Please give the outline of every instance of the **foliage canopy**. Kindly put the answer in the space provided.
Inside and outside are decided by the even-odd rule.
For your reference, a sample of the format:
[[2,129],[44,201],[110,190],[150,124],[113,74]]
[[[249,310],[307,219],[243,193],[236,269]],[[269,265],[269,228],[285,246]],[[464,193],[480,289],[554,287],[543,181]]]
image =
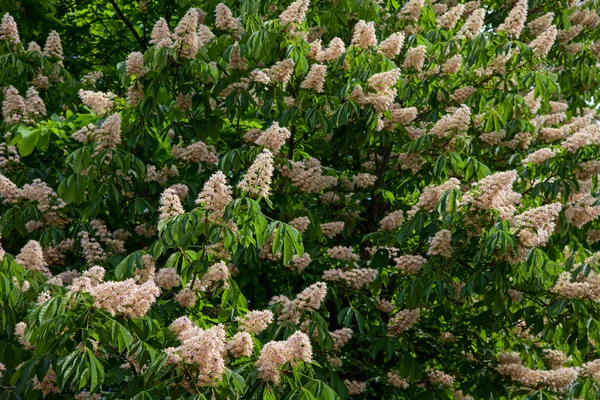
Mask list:
[[[600,127],[597,122],[600,1],[427,1],[227,1],[35,1],[0,1],[4,14],[0,28],[0,85],[3,89],[0,154],[0,398],[191,399],[372,399],[597,399],[600,395],[600,285],[598,177],[600,173]],[[48,36],[44,46],[27,42]]]

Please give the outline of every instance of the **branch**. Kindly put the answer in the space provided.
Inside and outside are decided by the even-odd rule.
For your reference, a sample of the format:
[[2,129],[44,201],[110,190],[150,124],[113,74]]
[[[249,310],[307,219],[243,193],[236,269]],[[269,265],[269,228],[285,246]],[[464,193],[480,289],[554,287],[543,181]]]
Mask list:
[[[205,226],[206,228],[205,235],[202,252],[200,256],[199,260],[202,260],[205,256],[208,244],[208,228],[209,224],[208,217],[208,210],[206,210],[205,219]],[[197,279],[198,272],[197,267],[194,273],[190,288],[192,291],[194,288],[195,283]],[[180,247],[180,251],[185,255],[185,253]]]
[[143,41],[134,27],[124,14],[117,4],[115,0],[109,0],[109,1],[113,6],[120,18],[132,33],[138,43],[139,43],[143,50],[146,50],[146,45],[144,41]]
[[293,159],[294,149],[294,145],[295,145],[294,141],[294,137],[296,129],[295,125],[293,126],[292,126],[290,130],[291,134],[288,140],[289,151],[288,152],[288,159],[291,160]]
[[[377,223],[378,217],[384,210],[384,204],[381,204],[381,194],[376,194],[376,188],[381,188],[382,186],[383,176],[386,170],[386,165],[390,159],[391,149],[391,145],[386,145],[381,151],[380,153],[375,152],[375,172],[377,179],[371,195],[371,202],[368,207],[367,212],[367,222],[365,231],[365,235],[374,231]],[[370,240],[361,243],[361,256],[365,259],[367,256],[367,247],[371,244]],[[383,158],[381,164],[379,164],[379,157]]]

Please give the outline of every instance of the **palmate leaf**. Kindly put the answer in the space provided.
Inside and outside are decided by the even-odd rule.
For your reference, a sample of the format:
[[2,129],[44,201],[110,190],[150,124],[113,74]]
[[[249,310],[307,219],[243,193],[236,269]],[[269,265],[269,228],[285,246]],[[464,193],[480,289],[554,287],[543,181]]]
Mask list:
[[75,373],[76,367],[83,358],[81,351],[76,350],[63,357],[59,358],[57,366],[57,385],[61,390],[68,385],[74,373]]

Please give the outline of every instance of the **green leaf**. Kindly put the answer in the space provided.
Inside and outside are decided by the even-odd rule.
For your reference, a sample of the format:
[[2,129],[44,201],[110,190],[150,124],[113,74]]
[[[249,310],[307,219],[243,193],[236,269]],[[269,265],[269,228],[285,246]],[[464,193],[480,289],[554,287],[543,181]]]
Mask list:
[[493,304],[493,313],[494,315],[498,315],[504,312],[505,308],[504,301],[501,293],[499,292],[498,291],[494,297]]
[[370,268],[382,270],[387,264],[389,259],[389,255],[387,250],[385,249],[379,249],[375,254],[372,259],[369,265]]
[[36,367],[36,376],[40,382],[43,380],[49,368],[50,364],[50,360],[48,356],[49,355],[44,355],[39,362]]
[[152,256],[155,260],[159,258],[162,254],[164,250],[164,246],[163,241],[159,239],[151,246],[150,251],[152,255]]
[[90,392],[94,392],[97,387],[98,387],[99,381],[99,375],[96,362],[97,360],[95,356],[94,356],[92,352],[88,352],[89,361],[90,369]]
[[277,221],[276,225],[276,229],[272,247],[272,251],[273,257],[277,255],[281,249],[283,244],[282,237],[282,224],[278,222]]
[[71,175],[66,179],[62,179],[58,187],[58,193],[62,200],[67,204],[73,203],[74,198],[76,189],[75,180],[75,175]]
[[131,254],[126,257],[119,263],[115,269],[114,273],[116,278],[120,280],[121,280],[126,276],[128,275],[128,266],[133,257],[133,254]]
[[258,215],[254,221],[255,233],[257,240],[257,246],[262,247],[268,240],[268,220],[262,215]]
[[293,240],[286,227],[285,232],[283,247],[283,261],[284,265],[288,265],[291,260],[294,254],[293,249],[294,249]]
[[325,383],[324,382],[320,382],[321,386],[321,390],[318,397],[319,400],[335,400],[340,398],[336,395],[336,394],[332,388]]
[[44,151],[47,150],[50,138],[50,131],[46,128],[42,128],[40,133],[36,142],[36,147],[40,150]]
[[75,367],[77,363],[75,360],[81,355],[81,351],[77,349],[71,353],[66,356],[59,359],[57,365],[57,383],[58,387],[62,390],[64,388],[75,371]]
[[111,336],[112,342],[116,344],[119,352],[123,352],[124,348],[129,348],[133,340],[132,336],[126,328],[117,321],[113,320],[111,328]]
[[150,365],[144,374],[144,383],[147,384],[150,380],[155,379],[160,375],[163,375],[166,371],[161,372],[161,370],[167,362],[167,357],[164,353],[163,355],[156,358]]
[[142,391],[131,398],[133,400],[154,400],[155,398],[146,391]]
[[47,324],[55,315],[57,307],[57,302],[60,301],[60,298],[56,297],[45,302],[41,307],[39,314],[39,320],[40,324]]
[[239,393],[243,393],[245,389],[245,381],[243,377],[235,371],[231,371],[231,380]]
[[30,131],[26,126],[20,125],[17,132],[21,134],[21,140],[17,143],[17,147],[21,156],[24,157],[32,153],[35,148],[36,142],[39,135],[36,134],[36,131]]

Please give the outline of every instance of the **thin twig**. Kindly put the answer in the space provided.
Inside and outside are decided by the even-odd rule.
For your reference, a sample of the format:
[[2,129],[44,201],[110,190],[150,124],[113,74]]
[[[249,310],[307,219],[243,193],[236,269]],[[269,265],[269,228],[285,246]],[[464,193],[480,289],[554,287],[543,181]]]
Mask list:
[[115,0],[109,0],[109,1],[113,6],[115,10],[124,24],[125,24],[132,33],[137,42],[138,42],[144,51],[146,50],[146,44],[139,35],[135,28],[132,24],[127,18],[117,4]]

